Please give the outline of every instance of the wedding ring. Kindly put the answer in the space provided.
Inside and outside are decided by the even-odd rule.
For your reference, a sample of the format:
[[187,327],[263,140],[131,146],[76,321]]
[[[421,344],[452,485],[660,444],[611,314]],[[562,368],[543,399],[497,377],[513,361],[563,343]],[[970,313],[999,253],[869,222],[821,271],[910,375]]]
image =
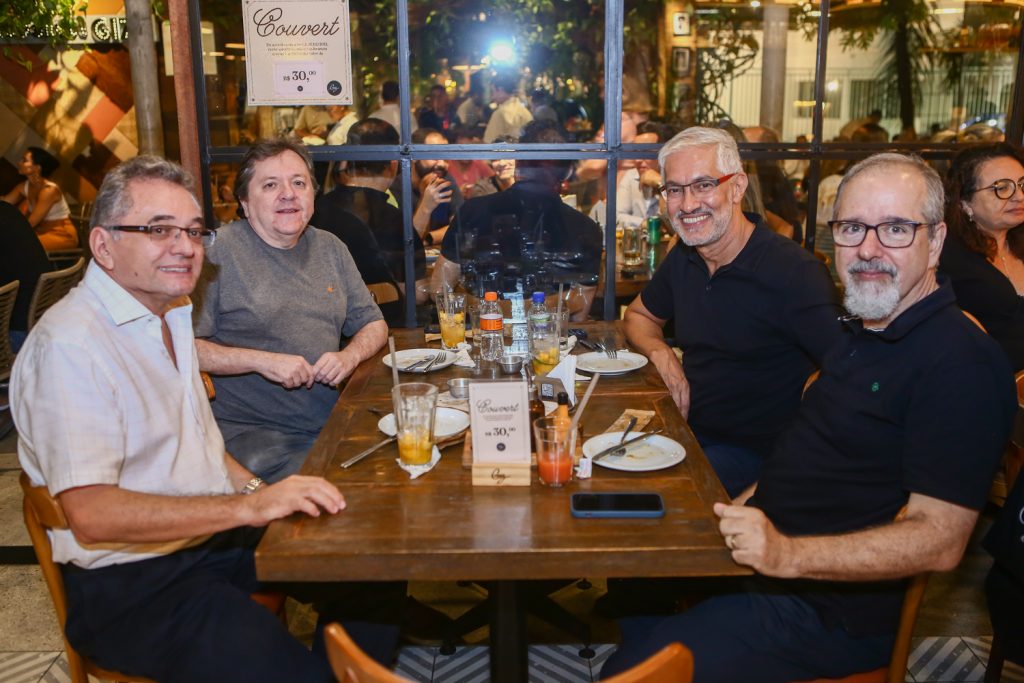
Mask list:
[[729,535],[725,537],[725,541],[728,548],[735,551],[735,543],[733,535]]

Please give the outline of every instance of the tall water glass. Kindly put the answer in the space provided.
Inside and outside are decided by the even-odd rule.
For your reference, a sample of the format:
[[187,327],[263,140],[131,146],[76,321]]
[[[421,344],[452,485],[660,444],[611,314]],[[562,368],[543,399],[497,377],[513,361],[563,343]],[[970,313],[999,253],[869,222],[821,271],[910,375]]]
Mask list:
[[430,462],[434,443],[434,424],[438,390],[436,386],[428,383],[413,382],[397,384],[392,391],[392,396],[397,432],[399,453],[402,463],[408,465],[423,465]]

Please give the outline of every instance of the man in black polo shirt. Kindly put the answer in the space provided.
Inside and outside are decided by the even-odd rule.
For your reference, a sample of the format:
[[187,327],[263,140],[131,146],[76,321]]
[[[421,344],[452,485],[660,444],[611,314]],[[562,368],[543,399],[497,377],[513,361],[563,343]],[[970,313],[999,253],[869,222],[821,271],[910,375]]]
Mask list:
[[[772,232],[759,215],[742,213],[740,205],[748,183],[734,140],[724,131],[693,126],[673,138],[658,152],[664,179],[668,215],[682,243],[670,252],[642,294],[626,309],[625,330],[630,342],[654,363],[730,496],[736,496],[757,479],[764,459],[796,411],[806,379],[840,337],[838,298],[824,266],[795,243]],[[674,318],[676,341],[683,351],[682,366],[665,342],[662,327]]]
[[695,652],[695,681],[779,682],[842,677],[888,664],[907,577],[923,572],[951,570],[959,563],[1010,430],[1016,402],[1012,373],[999,346],[959,311],[949,281],[936,279],[935,270],[945,233],[942,184],[936,173],[916,157],[882,153],[853,166],[840,185],[831,226],[835,239],[837,269],[846,289],[845,304],[852,316],[842,341],[826,355],[820,378],[809,388],[794,423],[780,439],[747,503],[714,504],[725,541],[737,563],[752,567],[758,574],[739,592],[709,599],[683,614],[660,620],[647,618],[623,622],[623,645],[601,674],[622,670],[672,641],[682,642]]

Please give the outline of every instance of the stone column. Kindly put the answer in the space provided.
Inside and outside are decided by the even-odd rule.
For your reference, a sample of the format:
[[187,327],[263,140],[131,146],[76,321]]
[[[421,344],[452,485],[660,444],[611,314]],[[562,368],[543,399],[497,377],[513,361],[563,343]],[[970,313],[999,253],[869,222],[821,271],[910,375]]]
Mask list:
[[783,121],[785,108],[786,58],[789,10],[788,6],[774,3],[765,3],[763,9],[762,76],[761,82],[760,125],[771,128],[782,135]]

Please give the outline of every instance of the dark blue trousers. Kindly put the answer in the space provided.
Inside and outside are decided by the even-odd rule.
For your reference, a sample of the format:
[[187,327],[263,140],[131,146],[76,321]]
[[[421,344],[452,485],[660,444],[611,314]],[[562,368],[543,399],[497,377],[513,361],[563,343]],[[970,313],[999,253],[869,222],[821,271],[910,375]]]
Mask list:
[[710,598],[683,613],[669,617],[640,617],[621,620],[622,645],[606,662],[601,672],[602,678],[621,672],[639,663],[672,642],[681,642],[693,652],[695,665],[694,683],[785,683],[822,677],[837,678],[886,666],[891,655],[894,636],[854,638],[841,628],[827,629],[811,606],[796,596],[751,591]]
[[63,570],[68,602],[66,634],[73,647],[100,666],[169,683],[275,682],[284,681],[319,683],[334,680],[326,659],[313,653],[293,638],[274,614],[248,597],[260,587],[254,572],[253,549],[263,530],[248,528],[218,534],[204,544],[159,558],[89,570],[64,565]]
[[734,498],[759,479],[764,461],[767,455],[750,448],[726,442],[713,438],[696,434],[698,440],[707,458],[730,498]]

